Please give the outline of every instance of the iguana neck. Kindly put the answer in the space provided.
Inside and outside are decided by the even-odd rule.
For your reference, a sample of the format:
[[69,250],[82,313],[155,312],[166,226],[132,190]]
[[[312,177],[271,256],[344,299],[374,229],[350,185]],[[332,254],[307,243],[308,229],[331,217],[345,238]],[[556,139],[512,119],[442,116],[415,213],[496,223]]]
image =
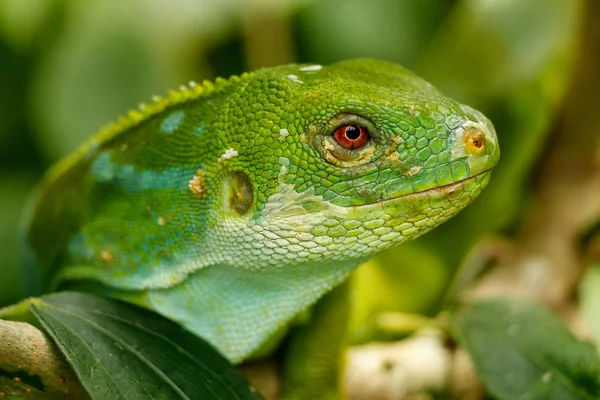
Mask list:
[[249,357],[267,340],[286,328],[289,323],[297,314],[313,304],[326,293],[345,280],[353,269],[359,264],[361,260],[352,260],[341,263],[317,263],[267,270],[254,270],[224,265],[215,266],[195,272],[179,285],[167,289],[137,292],[111,291],[110,295],[145,306],[176,321],[212,344],[234,363],[238,363]]

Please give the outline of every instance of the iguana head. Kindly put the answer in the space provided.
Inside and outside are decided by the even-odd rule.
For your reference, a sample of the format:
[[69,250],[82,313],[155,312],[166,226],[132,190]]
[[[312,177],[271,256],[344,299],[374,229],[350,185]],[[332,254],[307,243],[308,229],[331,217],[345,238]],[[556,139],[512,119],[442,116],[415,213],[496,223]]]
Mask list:
[[218,163],[225,180],[217,240],[232,249],[231,257],[252,260],[256,266],[308,261],[360,258],[428,231],[457,213],[474,199],[486,185],[499,157],[499,147],[492,124],[482,114],[443,95],[431,85],[404,68],[387,62],[371,60],[350,60],[327,66],[285,66],[256,72],[229,102],[222,125],[234,128],[222,136],[224,152]]

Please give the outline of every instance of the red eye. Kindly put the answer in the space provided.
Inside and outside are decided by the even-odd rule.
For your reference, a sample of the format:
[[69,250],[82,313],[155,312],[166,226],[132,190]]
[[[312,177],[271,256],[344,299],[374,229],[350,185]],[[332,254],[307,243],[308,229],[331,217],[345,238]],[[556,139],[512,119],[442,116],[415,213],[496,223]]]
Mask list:
[[345,125],[336,129],[334,133],[334,137],[339,144],[346,149],[352,150],[361,148],[366,144],[369,139],[369,135],[366,128],[358,125]]

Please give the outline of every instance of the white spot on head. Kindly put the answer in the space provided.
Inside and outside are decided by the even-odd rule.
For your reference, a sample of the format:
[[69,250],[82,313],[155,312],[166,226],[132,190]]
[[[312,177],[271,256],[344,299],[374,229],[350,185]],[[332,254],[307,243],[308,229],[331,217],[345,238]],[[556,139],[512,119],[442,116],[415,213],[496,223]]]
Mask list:
[[311,66],[306,66],[299,68],[301,72],[302,71],[305,72],[318,71],[322,69],[323,68],[322,65],[309,65]]
[[280,129],[279,134],[280,132],[280,139],[283,139],[289,135],[289,131],[287,129],[283,128],[284,129]]
[[194,88],[194,87],[198,85],[197,84],[195,81],[191,81],[188,83],[189,87]]
[[298,76],[291,74],[287,76],[288,78],[294,82],[302,84],[303,82],[298,79]]
[[278,160],[279,164],[283,166],[289,166],[290,162],[290,160],[286,157],[284,157],[280,156]]
[[239,155],[238,151],[232,148],[228,148],[224,153],[224,154],[219,157],[218,162],[220,162],[224,160],[228,160]]

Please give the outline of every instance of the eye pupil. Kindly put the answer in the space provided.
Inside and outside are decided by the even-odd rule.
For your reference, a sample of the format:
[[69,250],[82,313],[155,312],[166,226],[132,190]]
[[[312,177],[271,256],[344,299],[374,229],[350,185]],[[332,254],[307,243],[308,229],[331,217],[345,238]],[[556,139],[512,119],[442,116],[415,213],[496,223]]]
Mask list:
[[351,140],[356,140],[360,137],[361,133],[361,129],[357,126],[355,125],[351,125],[346,128],[345,133],[347,138]]

